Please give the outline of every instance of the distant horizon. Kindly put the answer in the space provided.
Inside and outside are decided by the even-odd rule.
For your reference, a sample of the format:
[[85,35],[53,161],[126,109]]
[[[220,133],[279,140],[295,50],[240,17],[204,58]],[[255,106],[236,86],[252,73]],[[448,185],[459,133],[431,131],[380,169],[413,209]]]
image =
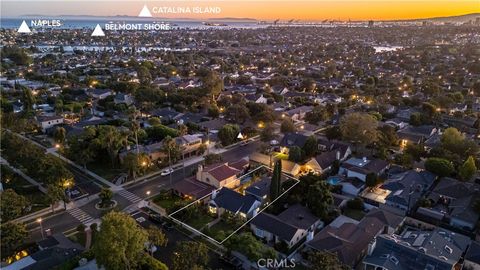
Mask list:
[[[261,21],[265,19],[242,17],[220,17],[204,18],[182,17],[164,17],[160,16],[146,17],[141,17],[129,15],[122,14],[114,15],[97,15],[77,14],[79,15],[71,14],[54,14],[50,15],[44,14],[21,14],[23,15],[11,16],[1,16],[5,19],[17,19],[37,17],[42,18],[63,18],[67,17],[86,18],[133,18],[141,20],[163,19],[168,20],[190,20],[194,21],[209,20],[222,20],[229,21],[227,20],[238,21]],[[363,22],[369,21],[371,20],[380,22],[385,21],[385,22],[392,21],[407,21],[430,20],[448,18],[462,17],[467,16],[473,16],[477,15],[480,16],[480,12],[472,12],[474,13],[456,14],[456,15],[415,18],[405,19],[362,19],[352,20],[350,21]],[[309,22],[326,21],[324,20],[333,21],[346,21],[348,20],[334,19],[319,19],[315,20],[294,20],[296,21]],[[281,22],[289,20],[285,19],[284,20],[280,20]]]
[[400,0],[396,1],[382,0],[301,0],[294,2],[279,0],[266,0],[258,1],[242,0],[201,0],[197,1],[187,0],[173,1],[169,0],[159,1],[147,1],[131,0],[114,2],[110,0],[96,1],[80,1],[76,0],[68,1],[49,0],[45,1],[22,0],[18,1],[4,0],[1,4],[1,17],[13,18],[25,17],[29,14],[48,17],[75,16],[115,17],[122,16],[136,17],[145,4],[150,10],[154,7],[180,8],[191,7],[217,7],[222,11],[218,13],[193,12],[189,13],[163,12],[152,14],[154,18],[176,19],[180,17],[198,20],[226,18],[237,18],[272,21],[277,20],[323,21],[321,20],[354,21],[395,21],[428,19],[476,14],[480,13],[480,3],[476,0],[462,0],[458,1],[448,0]]

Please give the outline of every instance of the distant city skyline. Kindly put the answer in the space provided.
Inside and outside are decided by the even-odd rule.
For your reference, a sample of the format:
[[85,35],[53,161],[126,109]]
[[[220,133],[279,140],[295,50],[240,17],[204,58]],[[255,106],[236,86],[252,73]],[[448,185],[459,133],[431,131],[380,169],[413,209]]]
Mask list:
[[236,0],[196,1],[189,0],[177,1],[63,1],[20,1],[6,0],[1,3],[1,17],[19,17],[32,14],[49,16],[70,15],[113,16],[122,15],[137,16],[145,3],[149,8],[158,7],[169,7],[173,8],[192,7],[221,7],[221,12],[217,14],[173,13],[161,13],[153,14],[154,17],[171,18],[185,18],[200,19],[229,17],[234,18],[250,18],[260,20],[290,20],[290,19],[307,21],[330,20],[393,20],[416,19],[453,16],[480,12],[480,1],[474,0],[463,0],[459,1],[445,0],[434,1],[430,0],[417,1],[413,0],[388,1],[380,0],[305,0],[293,2],[292,1],[274,0],[253,1],[247,0],[240,1]]

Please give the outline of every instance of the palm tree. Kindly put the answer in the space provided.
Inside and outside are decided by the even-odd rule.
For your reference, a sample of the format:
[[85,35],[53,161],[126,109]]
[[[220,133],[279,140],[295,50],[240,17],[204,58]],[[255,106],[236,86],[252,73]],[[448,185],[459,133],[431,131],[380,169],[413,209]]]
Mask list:
[[135,106],[132,106],[132,108],[130,111],[130,122],[131,129],[133,132],[135,136],[136,150],[138,156],[139,152],[138,137],[138,132],[140,128],[140,126],[137,120],[137,119],[139,112],[140,111],[136,110]]

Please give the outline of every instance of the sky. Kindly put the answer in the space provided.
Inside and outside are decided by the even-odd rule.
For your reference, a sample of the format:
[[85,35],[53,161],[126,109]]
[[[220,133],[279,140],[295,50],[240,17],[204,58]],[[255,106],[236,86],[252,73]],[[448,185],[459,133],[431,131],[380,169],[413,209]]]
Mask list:
[[240,18],[250,18],[262,20],[288,20],[292,19],[305,21],[330,20],[389,20],[425,18],[451,16],[480,12],[480,0],[362,0],[263,0],[259,1],[247,0],[216,0],[206,1],[182,0],[178,1],[120,0],[105,0],[101,1],[85,0],[53,0],[48,1],[20,0],[1,0],[1,16],[6,17],[21,17],[25,15],[36,14],[49,16],[62,15],[76,15],[109,16],[122,15],[137,16],[145,3],[151,11],[153,7],[187,8],[200,7],[217,7],[222,11],[218,14],[197,14],[191,13],[185,14],[152,14],[156,17],[169,18],[194,18],[198,19],[231,17]]

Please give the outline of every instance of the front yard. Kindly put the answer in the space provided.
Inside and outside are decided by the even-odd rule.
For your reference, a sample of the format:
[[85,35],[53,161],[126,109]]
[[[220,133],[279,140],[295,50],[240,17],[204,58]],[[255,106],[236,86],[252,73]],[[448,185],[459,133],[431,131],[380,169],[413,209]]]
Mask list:
[[188,199],[184,199],[178,196],[173,194],[169,191],[164,191],[159,194],[152,199],[152,202],[164,209],[167,213],[168,214],[172,213],[177,210],[183,207],[192,201]]

